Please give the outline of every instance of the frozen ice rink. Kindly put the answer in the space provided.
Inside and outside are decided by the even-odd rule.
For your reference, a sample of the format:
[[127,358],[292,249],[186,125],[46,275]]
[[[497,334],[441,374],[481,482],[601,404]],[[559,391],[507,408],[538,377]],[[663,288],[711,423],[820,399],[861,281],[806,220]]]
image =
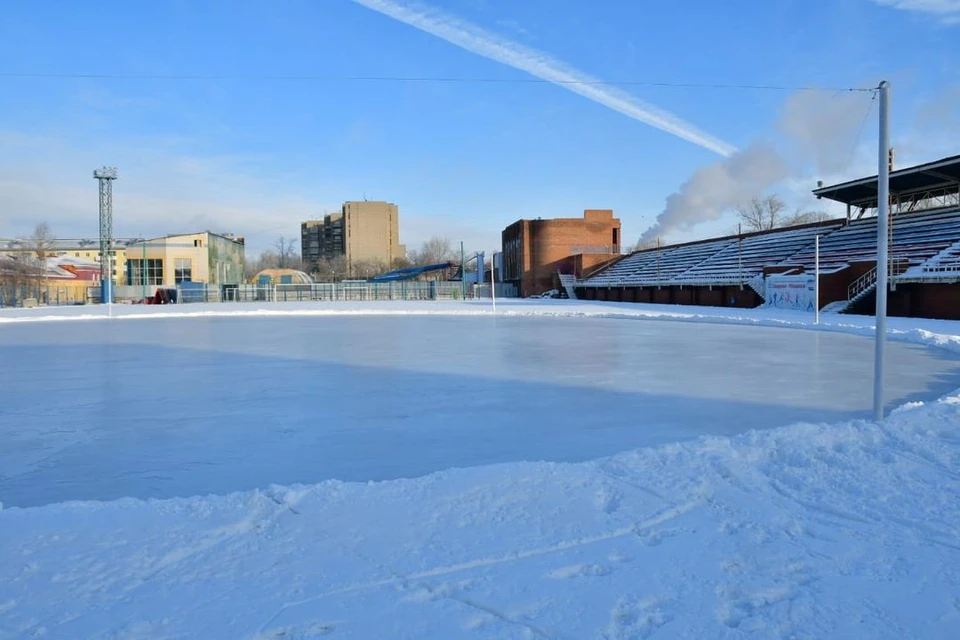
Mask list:
[[[436,470],[515,461],[584,461],[644,446],[805,422],[836,422],[870,415],[873,341],[861,336],[780,328],[612,318],[401,316],[155,318],[146,320],[6,324],[0,333],[4,363],[0,373],[0,501],[6,506],[33,506],[68,500],[107,500],[120,497],[159,498],[240,491],[274,484],[313,483],[326,479],[361,481],[420,476]],[[894,341],[888,345],[887,406],[935,398],[960,386],[960,362],[954,353]]]

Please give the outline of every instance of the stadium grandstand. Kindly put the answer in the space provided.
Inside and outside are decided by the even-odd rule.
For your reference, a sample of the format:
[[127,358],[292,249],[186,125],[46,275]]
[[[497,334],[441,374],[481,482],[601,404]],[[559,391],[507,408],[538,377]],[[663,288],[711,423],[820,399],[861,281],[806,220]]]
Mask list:
[[[640,250],[624,257],[577,282],[573,288],[578,299],[749,307],[769,304],[767,290],[772,277],[811,276],[815,269],[815,239],[820,236],[820,305],[828,311],[872,313],[875,303],[877,229],[877,175],[831,186],[819,186],[813,194],[846,205],[847,217],[822,222]],[[960,155],[890,173],[890,280],[889,313],[894,315],[960,319]]]

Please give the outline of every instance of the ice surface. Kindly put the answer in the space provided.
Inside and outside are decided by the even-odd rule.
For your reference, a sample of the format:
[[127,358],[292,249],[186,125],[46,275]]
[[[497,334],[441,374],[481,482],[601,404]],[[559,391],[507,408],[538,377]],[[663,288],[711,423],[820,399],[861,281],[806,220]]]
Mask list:
[[[276,484],[311,483],[329,479],[360,481],[419,476],[442,469],[518,461],[583,461],[639,447],[803,422],[832,422],[870,415],[873,342],[858,336],[780,328],[599,318],[408,316],[244,317],[164,318],[142,321],[7,324],[0,333],[0,349],[9,365],[0,370],[4,401],[0,409],[0,501],[9,506],[30,506],[75,499],[164,498],[246,490]],[[893,404],[935,398],[960,386],[958,357],[944,351],[903,342],[888,347],[888,397]]]

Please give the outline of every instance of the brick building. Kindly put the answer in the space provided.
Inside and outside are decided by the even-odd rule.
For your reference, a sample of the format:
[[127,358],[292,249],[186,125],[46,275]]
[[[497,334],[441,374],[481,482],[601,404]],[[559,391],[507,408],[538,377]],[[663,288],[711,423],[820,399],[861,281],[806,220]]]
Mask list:
[[503,281],[517,286],[521,297],[536,295],[558,287],[558,273],[575,275],[579,278],[594,268],[619,256],[621,240],[621,224],[610,209],[586,209],[583,218],[571,218],[520,220],[507,227],[502,233],[503,263]]

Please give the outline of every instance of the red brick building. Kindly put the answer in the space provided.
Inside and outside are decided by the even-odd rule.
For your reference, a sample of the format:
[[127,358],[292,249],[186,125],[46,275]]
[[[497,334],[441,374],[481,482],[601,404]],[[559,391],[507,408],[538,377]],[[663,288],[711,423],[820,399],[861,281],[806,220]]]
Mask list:
[[558,287],[558,273],[575,275],[579,278],[596,267],[619,256],[621,241],[621,224],[610,209],[586,209],[583,218],[520,220],[507,227],[502,233],[504,281],[517,286],[521,297],[536,295]]

